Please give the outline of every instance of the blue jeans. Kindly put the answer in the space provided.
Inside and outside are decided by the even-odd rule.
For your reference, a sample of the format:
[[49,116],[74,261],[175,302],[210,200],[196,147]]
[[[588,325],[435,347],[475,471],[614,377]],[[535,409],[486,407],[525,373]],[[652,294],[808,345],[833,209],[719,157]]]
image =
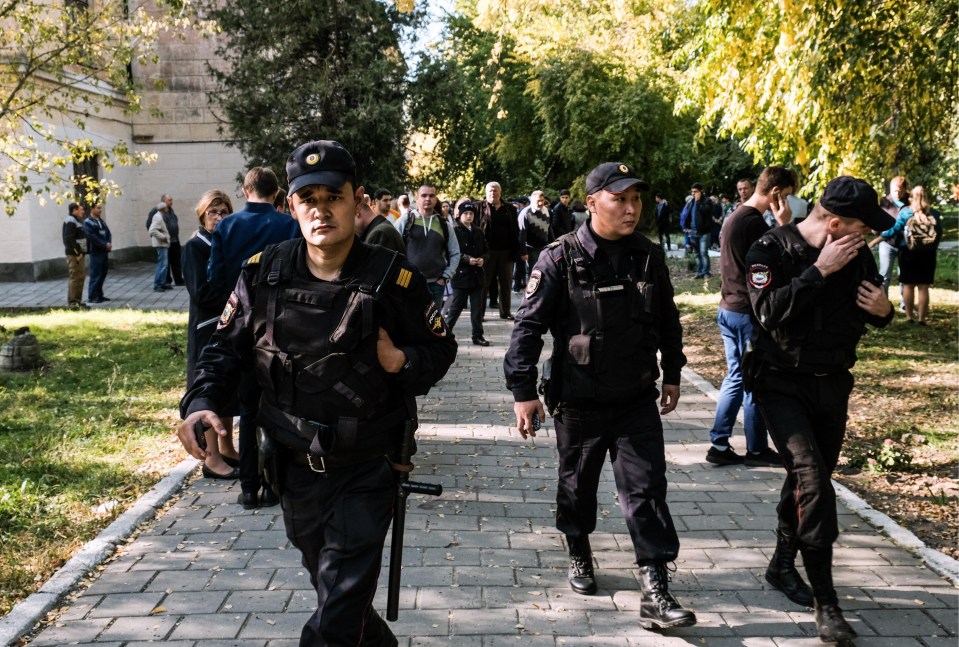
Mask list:
[[168,271],[168,259],[169,249],[164,247],[156,247],[157,258],[154,282],[154,289],[162,288],[166,282]]
[[888,297],[888,292],[891,282],[893,270],[897,260],[899,251],[897,247],[886,242],[880,242],[878,247],[879,265],[879,273],[884,277],[882,286],[884,294]]
[[694,232],[690,234],[690,241],[696,254],[697,261],[696,278],[711,274],[710,269],[710,262],[708,253],[710,244],[710,233],[701,234]]
[[445,284],[441,285],[436,282],[430,282],[428,285],[430,291],[437,309],[442,309],[445,293]]
[[742,356],[751,334],[751,320],[748,314],[738,313],[718,308],[717,321],[723,339],[727,368],[727,374],[722,383],[713,427],[709,433],[712,444],[727,446],[741,405],[744,412],[744,424],[747,450],[751,452],[759,452],[768,448],[767,430],[763,417],[753,400],[752,394],[744,391],[742,379]]
[[88,272],[89,276],[88,293],[88,301],[94,301],[102,300],[104,296],[102,288],[108,271],[108,256],[107,252],[90,252],[88,255]]

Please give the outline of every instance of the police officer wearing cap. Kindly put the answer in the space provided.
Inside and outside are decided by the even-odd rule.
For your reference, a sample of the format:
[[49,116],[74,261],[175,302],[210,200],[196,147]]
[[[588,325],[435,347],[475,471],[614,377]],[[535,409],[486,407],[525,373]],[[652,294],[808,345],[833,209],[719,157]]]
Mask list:
[[882,280],[863,237],[872,230],[885,231],[894,221],[879,205],[878,195],[865,181],[844,175],[830,182],[809,217],[797,225],[791,223],[764,234],[746,254],[748,292],[756,322],[753,326],[751,357],[744,359],[744,376],[763,415],[770,434],[786,465],[786,476],[778,509],[778,535],[796,537],[791,552],[778,544],[766,578],[794,601],[809,598],[809,590],[793,564],[797,549],[801,552],[810,584],[819,636],[825,643],[852,640],[857,634],[842,616],[831,574],[832,546],[838,535],[836,504],[830,476],[837,463],[845,432],[849,396],[854,382],[849,369],[857,362],[855,349],[868,324],[884,328],[893,318],[894,310],[881,288]]
[[[662,249],[635,231],[642,211],[641,191],[649,188],[627,164],[603,163],[591,171],[586,180],[587,206],[592,217],[576,231],[563,235],[543,251],[531,274],[504,362],[507,386],[512,392],[520,436],[534,435],[546,412],[537,394],[537,365],[547,330],[554,340],[547,384],[543,385],[547,406],[554,417],[559,458],[556,524],[566,537],[570,555],[569,582],[575,592],[589,596],[597,591],[589,536],[596,526],[598,481],[608,452],[611,460],[620,502],[634,547],[642,593],[640,624],[647,628],[687,627],[697,622],[694,613],[681,607],[668,591],[667,564],[677,558],[680,543],[666,502],[666,462],[661,414],[669,413],[678,405],[680,372],[686,360],[682,350],[682,330]],[[663,379],[662,396],[657,407],[657,351],[661,352]]]
[[258,415],[269,480],[280,495],[287,536],[299,550],[318,597],[318,609],[302,629],[300,647],[355,645],[396,646],[397,639],[372,607],[386,534],[392,518],[396,480],[390,460],[415,414],[413,396],[423,394],[445,374],[455,357],[456,343],[435,307],[423,276],[397,252],[359,242],[354,233],[355,217],[365,191],[356,183],[353,157],[337,142],[315,140],[297,148],[288,159],[289,205],[304,237],[269,246],[246,263],[212,339],[197,362],[195,383],[180,403],[184,421],[177,433],[186,450],[196,458],[206,457],[194,437],[196,422],[226,433],[215,413],[232,398],[241,368],[252,368],[263,391]]

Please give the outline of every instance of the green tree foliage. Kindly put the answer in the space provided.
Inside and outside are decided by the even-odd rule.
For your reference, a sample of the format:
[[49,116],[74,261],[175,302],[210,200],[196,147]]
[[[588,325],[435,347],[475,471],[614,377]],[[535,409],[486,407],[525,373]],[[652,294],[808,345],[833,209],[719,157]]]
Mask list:
[[287,156],[296,146],[312,139],[335,139],[348,148],[356,160],[359,179],[371,189],[381,185],[398,188],[405,177],[404,81],[407,69],[394,26],[415,24],[421,14],[403,14],[376,0],[317,0],[313,2],[274,3],[257,0],[236,0],[218,4],[210,11],[225,35],[216,52],[227,65],[210,67],[219,85],[211,95],[212,103],[222,108],[229,132],[251,165],[269,165],[283,178]]
[[625,4],[580,0],[558,3],[540,0],[519,3],[485,0],[461,2],[447,21],[447,38],[420,68],[411,96],[413,125],[435,143],[434,155],[419,170],[453,193],[479,192],[485,180],[500,180],[507,194],[520,194],[539,187],[553,193],[566,186],[582,192],[584,177],[595,164],[611,160],[628,161],[657,189],[678,199],[695,180],[722,190],[731,190],[739,175],[753,173],[753,163],[734,142],[698,136],[696,113],[676,114],[674,104],[679,91],[677,75],[670,68],[668,54],[684,23],[675,21],[672,0]]
[[14,214],[18,203],[30,194],[59,202],[76,199],[91,201],[101,194],[121,192],[115,183],[90,177],[73,177],[73,165],[96,158],[108,171],[116,164],[137,165],[154,158],[149,152],[132,152],[124,142],[69,135],[68,131],[83,132],[91,115],[113,110],[131,114],[140,110],[140,90],[129,71],[131,63],[155,60],[154,45],[160,32],[178,33],[192,28],[209,33],[213,25],[196,19],[190,0],[150,3],[149,11],[144,2],[105,2],[26,0],[0,0],[0,203],[8,215]]
[[764,163],[776,162],[794,165],[804,173],[810,189],[821,187],[831,178],[844,172],[861,176],[878,186],[891,175],[902,173],[924,183],[949,176],[955,182],[957,137],[957,87],[959,80],[959,34],[954,0],[847,2],[832,0],[708,0],[698,5],[702,21],[698,36],[686,43],[684,64],[688,67],[685,102],[702,109],[701,123],[709,128],[718,123],[722,133],[742,138],[746,149]]

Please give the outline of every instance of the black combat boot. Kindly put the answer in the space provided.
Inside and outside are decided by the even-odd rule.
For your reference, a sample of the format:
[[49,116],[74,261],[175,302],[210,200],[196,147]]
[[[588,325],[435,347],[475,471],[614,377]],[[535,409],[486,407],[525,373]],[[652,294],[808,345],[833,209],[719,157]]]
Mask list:
[[594,595],[597,591],[597,585],[595,580],[591,549],[588,537],[584,538],[574,538],[567,536],[570,556],[570,564],[568,574],[568,580],[572,590],[580,595]]
[[696,625],[696,618],[693,612],[682,607],[671,595],[668,591],[668,574],[665,562],[645,563],[639,567],[640,583],[642,598],[640,609],[640,624],[644,629],[659,628],[682,627]]
[[774,588],[784,593],[788,599],[799,605],[807,607],[813,606],[813,599],[812,590],[803,580],[795,565],[795,561],[798,551],[795,536],[781,529],[777,529],[777,543],[775,551],[765,573],[765,580]]
[[815,620],[820,640],[827,643],[842,643],[853,640],[858,635],[843,617],[842,612],[838,605],[838,598],[833,585],[831,569],[832,548],[824,549],[803,551],[803,558],[813,592],[814,602]]

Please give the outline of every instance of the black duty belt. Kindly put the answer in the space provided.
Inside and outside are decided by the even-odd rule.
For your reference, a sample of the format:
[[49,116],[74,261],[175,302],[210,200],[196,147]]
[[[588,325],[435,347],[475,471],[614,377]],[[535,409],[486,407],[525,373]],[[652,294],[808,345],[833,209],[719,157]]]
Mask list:
[[351,467],[376,460],[386,459],[384,454],[374,455],[339,456],[318,456],[305,452],[299,452],[285,447],[282,451],[282,457],[296,464],[309,467],[313,472],[320,473],[334,472]]
[[310,447],[310,453],[316,457],[337,454],[350,454],[355,453],[374,455],[381,453],[391,446],[390,439],[391,433],[409,418],[405,408],[401,407],[375,419],[369,421],[346,417],[342,417],[328,422],[315,421],[290,414],[261,399],[258,417],[269,426],[278,425],[290,430],[301,440]]

